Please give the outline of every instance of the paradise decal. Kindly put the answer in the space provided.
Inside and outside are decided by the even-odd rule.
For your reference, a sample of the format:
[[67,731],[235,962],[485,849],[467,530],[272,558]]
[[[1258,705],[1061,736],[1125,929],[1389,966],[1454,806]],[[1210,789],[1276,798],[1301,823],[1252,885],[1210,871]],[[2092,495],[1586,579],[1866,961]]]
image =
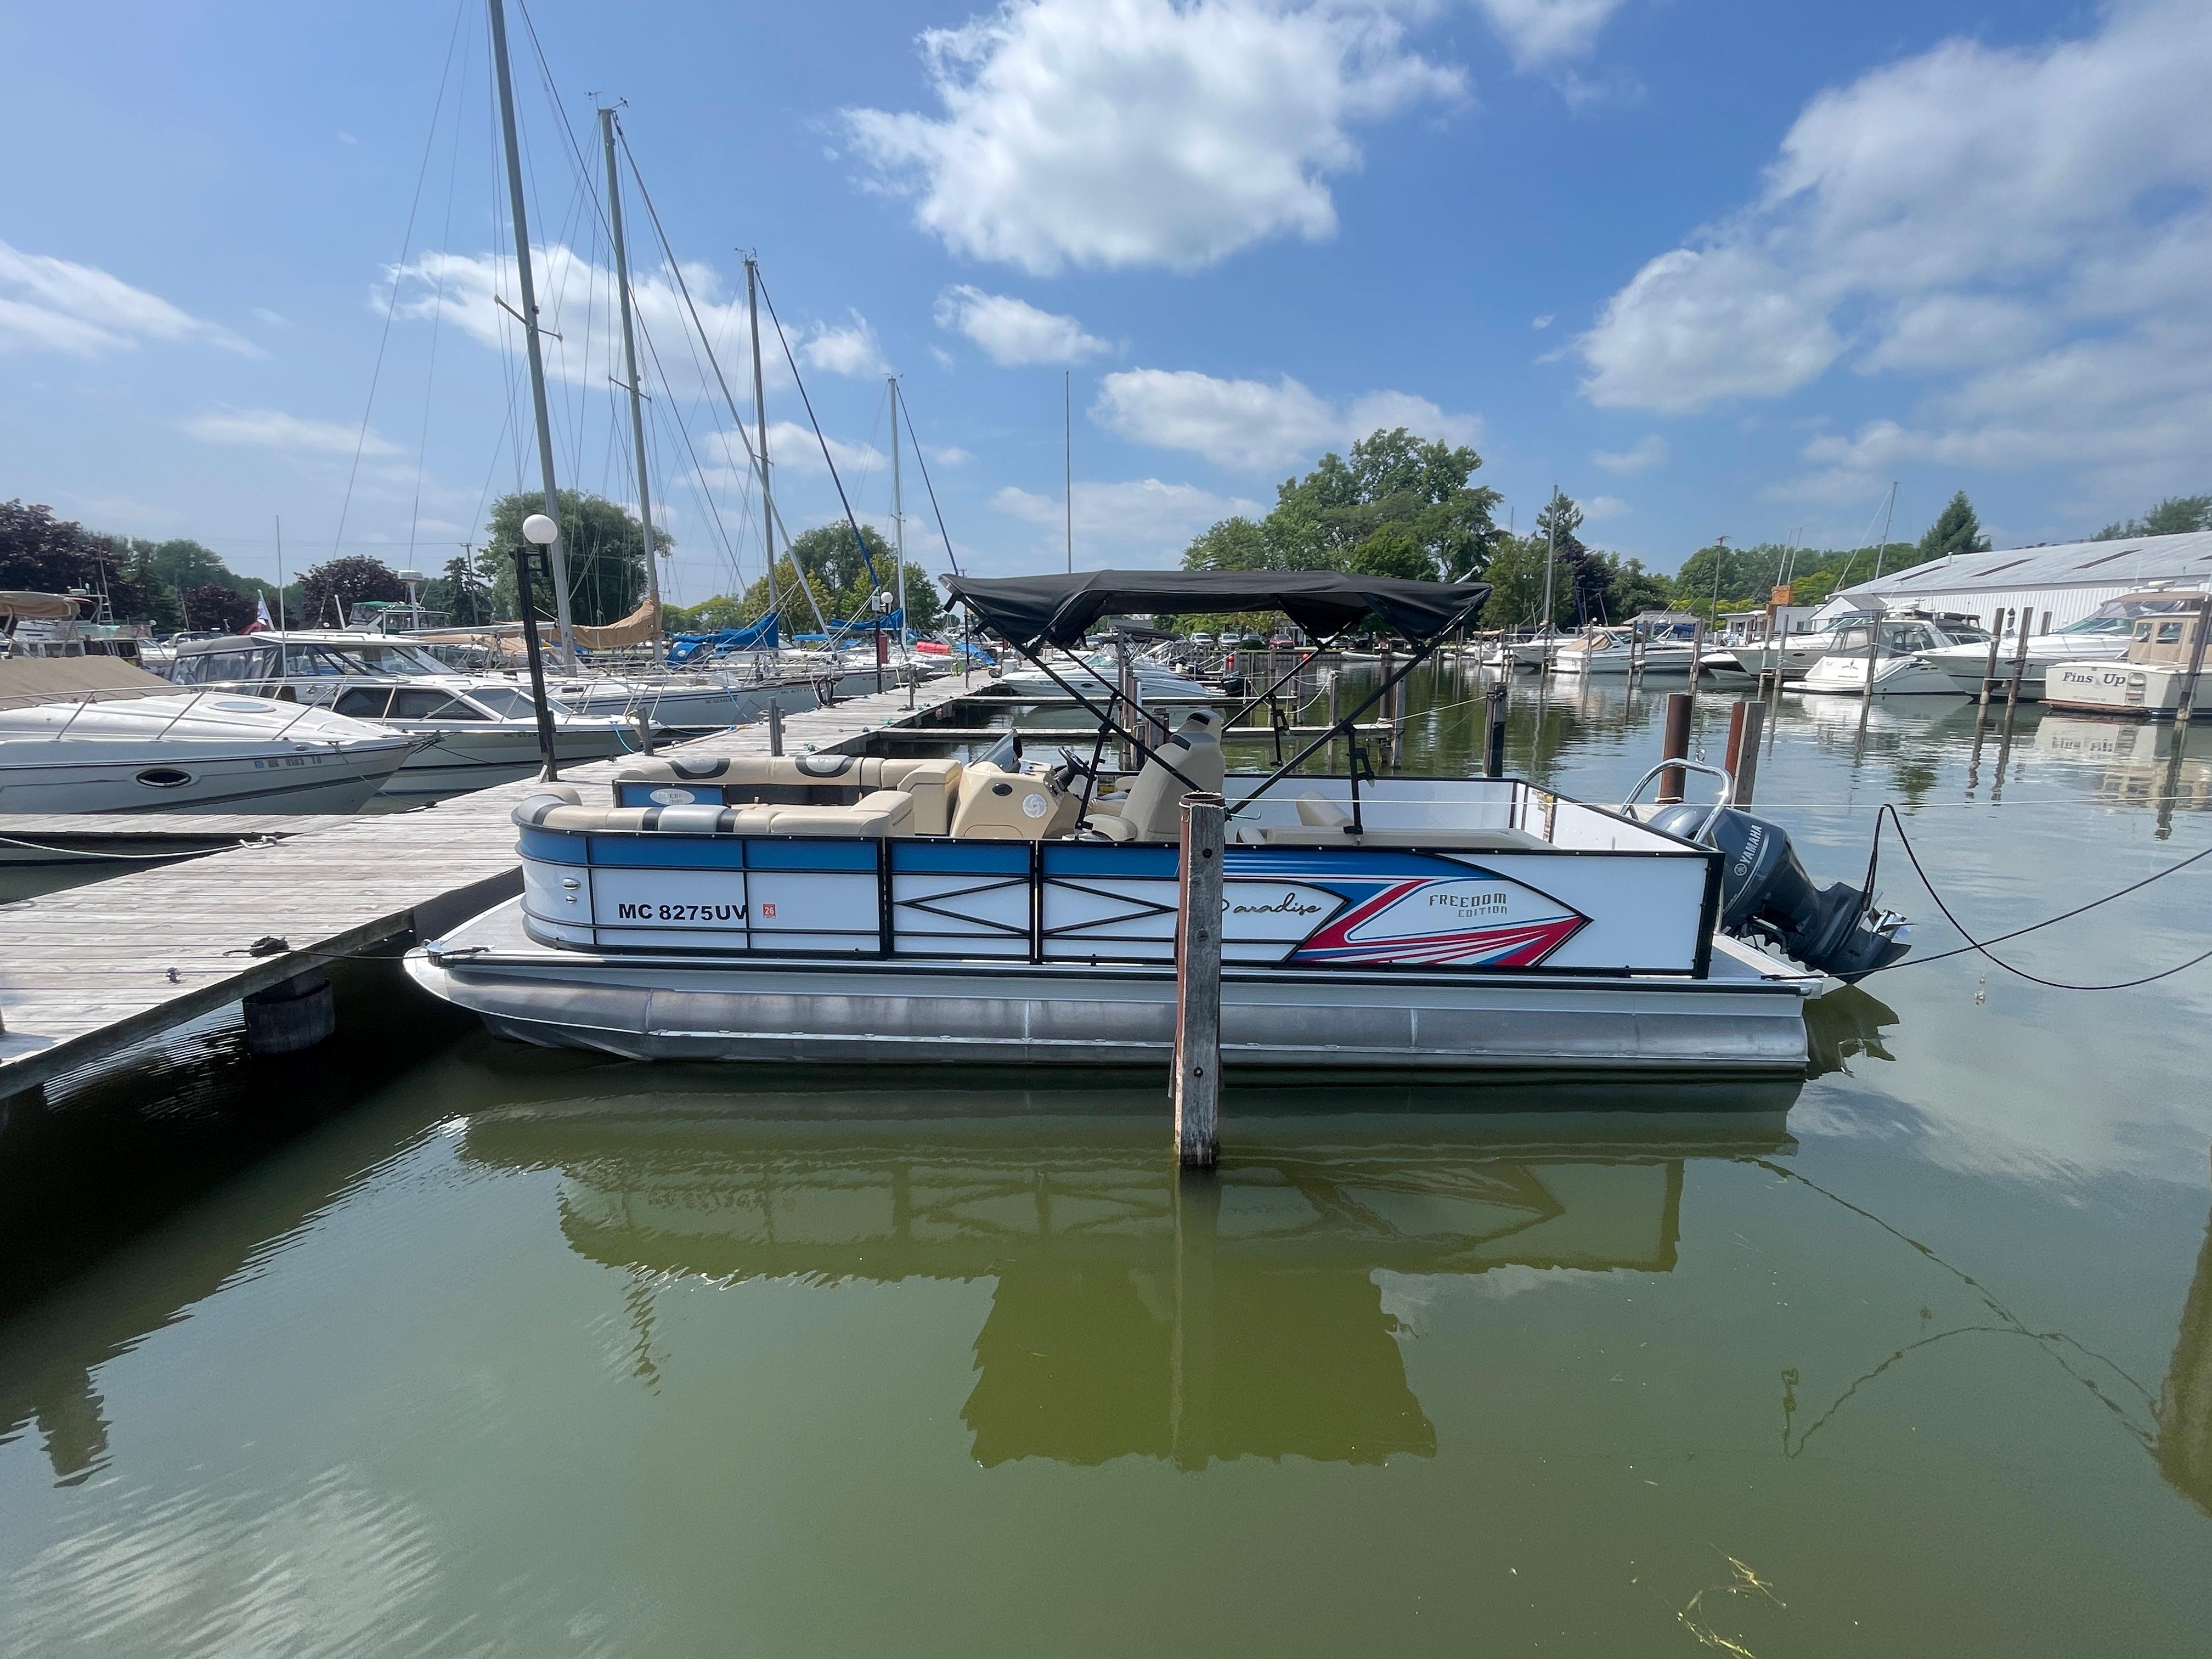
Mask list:
[[1429,854],[1359,852],[1291,858],[1229,850],[1224,865],[1234,940],[1234,912],[1244,902],[1237,890],[1288,882],[1335,895],[1342,904],[1324,923],[1305,935],[1283,960],[1292,963],[1446,964],[1520,969],[1541,963],[1588,924],[1590,919],[1551,896],[1477,865]]

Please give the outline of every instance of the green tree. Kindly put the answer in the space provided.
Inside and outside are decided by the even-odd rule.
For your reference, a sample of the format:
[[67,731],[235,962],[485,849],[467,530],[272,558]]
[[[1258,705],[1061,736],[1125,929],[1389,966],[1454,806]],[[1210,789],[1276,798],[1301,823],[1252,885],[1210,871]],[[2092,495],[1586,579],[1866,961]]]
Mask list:
[[493,586],[478,564],[462,553],[446,562],[441,574],[423,587],[424,607],[449,613],[457,623],[473,626],[494,620]]
[[[343,627],[349,609],[355,603],[374,601],[403,602],[408,599],[407,589],[390,567],[369,556],[350,556],[328,560],[305,571],[300,580],[301,599],[297,608],[286,617],[290,626],[307,628]],[[191,626],[203,627],[196,610],[191,610]],[[191,595],[185,595],[189,611]]]
[[1194,540],[1184,554],[1186,569],[1355,569],[1354,557],[1388,526],[1400,531],[1362,556],[1400,559],[1407,541],[1419,551],[1419,565],[1429,573],[1460,579],[1479,576],[1498,536],[1493,520],[1498,492],[1469,482],[1482,462],[1474,449],[1420,439],[1404,428],[1376,431],[1352,444],[1350,457],[1325,453],[1310,473],[1279,483],[1276,505],[1260,525],[1241,517],[1220,521]]
[[58,520],[48,507],[13,501],[0,504],[0,587],[60,593],[80,591],[106,599],[117,620],[145,621],[151,609],[151,597],[134,581],[110,538],[94,534],[76,522]]
[[[596,495],[562,489],[557,497],[573,620],[580,624],[598,626],[617,621],[636,610],[646,590],[642,529],[637,519],[615,502]],[[493,571],[493,600],[503,616],[519,615],[514,553],[526,544],[520,527],[526,518],[544,509],[543,493],[520,492],[503,497],[494,506],[480,560]],[[556,612],[550,587],[541,568],[533,577],[532,597],[540,616],[550,618]],[[673,538],[658,526],[653,532],[656,552],[673,546]]]
[[1356,574],[1413,580],[1435,580],[1440,575],[1435,558],[1421,544],[1410,526],[1401,522],[1382,525],[1351,551],[1347,562],[1350,569]]
[[[1482,626],[1492,629],[1534,628],[1541,625],[1547,549],[1542,537],[1506,537],[1497,538],[1483,576],[1493,589],[1480,614]],[[1559,624],[1559,591],[1555,581],[1553,624]]]
[[2141,517],[2109,525],[2097,532],[2093,539],[2106,540],[2185,533],[2212,530],[2212,495],[2166,497],[2160,501]]
[[223,583],[210,582],[185,589],[177,596],[180,613],[192,629],[214,630],[227,634],[240,634],[253,624],[259,612],[257,598],[243,593]]
[[1917,562],[1923,562],[1948,556],[1988,550],[1990,539],[1982,533],[1977,515],[1966,493],[1961,489],[1948,503],[1917,547]]

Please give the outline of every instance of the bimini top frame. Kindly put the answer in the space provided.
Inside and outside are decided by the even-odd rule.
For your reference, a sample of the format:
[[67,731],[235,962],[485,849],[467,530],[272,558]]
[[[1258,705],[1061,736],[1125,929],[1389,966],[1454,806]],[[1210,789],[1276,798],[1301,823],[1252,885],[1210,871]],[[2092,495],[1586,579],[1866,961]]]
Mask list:
[[[1407,663],[1380,683],[1367,697],[1265,779],[1231,810],[1231,816],[1288,775],[1341,732],[1349,737],[1363,715],[1431,656],[1449,635],[1472,619],[1492,591],[1488,584],[1434,582],[1333,572],[1293,571],[1104,571],[993,580],[955,575],[945,579],[950,594],[975,618],[1002,635],[1035,666],[1101,722],[1102,732],[1120,737],[1194,791],[1199,787],[1140,734],[1116,720],[1114,696],[1102,708],[1063,679],[1041,655],[1042,647],[1073,647],[1102,617],[1127,614],[1177,615],[1280,611],[1316,642],[1291,672],[1296,672],[1349,628],[1370,619],[1398,632],[1413,647]],[[1354,823],[1358,817],[1355,785]]]

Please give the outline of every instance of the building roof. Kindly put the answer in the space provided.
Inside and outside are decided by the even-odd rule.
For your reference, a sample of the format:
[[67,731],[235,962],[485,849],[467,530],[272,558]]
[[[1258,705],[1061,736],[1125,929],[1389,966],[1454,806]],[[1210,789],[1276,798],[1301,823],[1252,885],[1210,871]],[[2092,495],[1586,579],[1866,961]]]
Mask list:
[[1919,596],[2009,592],[2024,588],[2133,587],[2163,582],[2212,580],[2212,532],[2081,542],[1951,556],[1839,588],[1836,596],[1865,603],[1878,599],[1887,605],[1908,604]]

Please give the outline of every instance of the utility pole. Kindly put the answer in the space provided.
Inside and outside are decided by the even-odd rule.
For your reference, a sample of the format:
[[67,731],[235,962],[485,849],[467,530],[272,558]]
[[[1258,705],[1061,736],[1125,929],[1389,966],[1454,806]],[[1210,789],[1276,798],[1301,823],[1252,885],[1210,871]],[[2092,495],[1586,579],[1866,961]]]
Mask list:
[[[526,214],[525,185],[516,129],[503,0],[487,0],[503,137],[512,224],[515,239],[522,308],[519,316],[525,331],[546,514],[558,526],[560,512]],[[572,672],[577,667],[565,556],[562,538],[557,535],[546,549],[559,634],[565,664]]]
[[656,647],[661,634],[661,596],[650,501],[649,471],[642,408],[641,384],[635,345],[632,298],[617,160],[615,108],[604,106],[599,110],[606,169],[611,235],[615,253],[638,489],[639,507],[650,605],[653,612]]

